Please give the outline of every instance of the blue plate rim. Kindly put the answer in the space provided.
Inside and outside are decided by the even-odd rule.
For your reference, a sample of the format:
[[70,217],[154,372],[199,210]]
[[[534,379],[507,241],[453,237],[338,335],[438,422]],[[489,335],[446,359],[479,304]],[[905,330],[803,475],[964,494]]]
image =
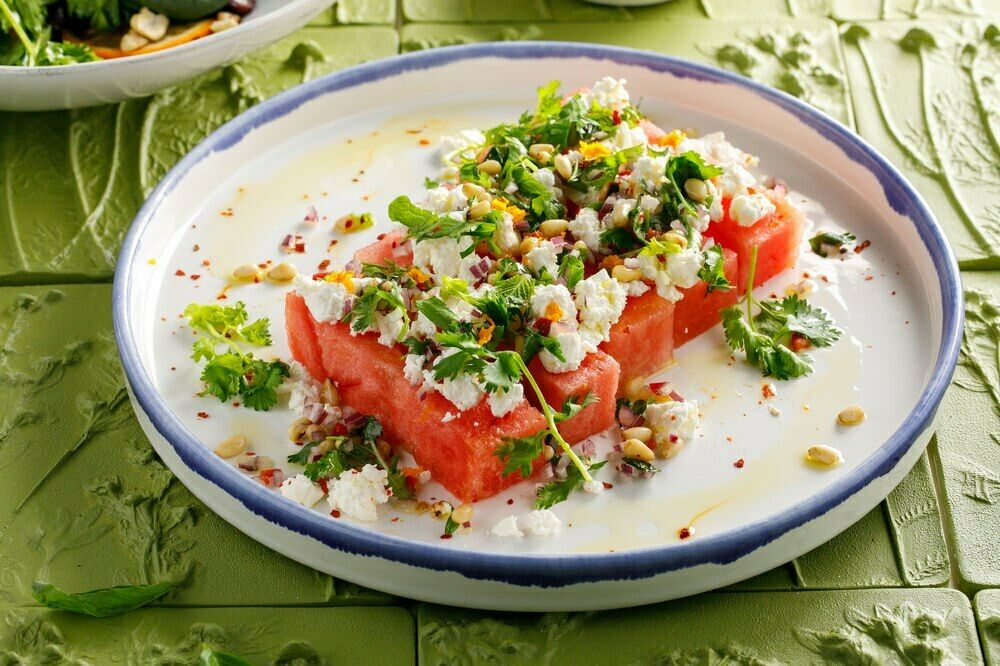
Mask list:
[[[731,72],[670,56],[621,47],[559,42],[505,42],[455,46],[395,56],[346,69],[298,86],[252,108],[220,127],[176,164],[141,207],[124,241],[116,267],[112,299],[114,330],[125,374],[136,402],[188,469],[236,499],[253,514],[338,550],[357,555],[382,558],[429,570],[454,572],[469,578],[524,586],[557,587],[597,581],[635,580],[698,565],[731,563],[837,507],[879,477],[888,474],[928,428],[954,372],[961,344],[964,310],[958,266],[946,237],[926,203],[898,170],[852,130],[796,98]],[[434,68],[463,60],[485,58],[516,59],[545,58],[588,58],[744,88],[789,112],[839,147],[850,158],[877,177],[892,209],[912,221],[938,273],[942,304],[942,336],[934,369],[915,405],[900,427],[857,468],[825,489],[776,516],[740,528],[696,540],[618,553],[559,555],[520,555],[468,552],[387,535],[334,520],[284,498],[258,484],[248,482],[210,452],[172,413],[142,366],[128,314],[131,274],[142,234],[166,197],[193,166],[214,152],[233,146],[256,127],[275,121],[321,95],[417,70]]]

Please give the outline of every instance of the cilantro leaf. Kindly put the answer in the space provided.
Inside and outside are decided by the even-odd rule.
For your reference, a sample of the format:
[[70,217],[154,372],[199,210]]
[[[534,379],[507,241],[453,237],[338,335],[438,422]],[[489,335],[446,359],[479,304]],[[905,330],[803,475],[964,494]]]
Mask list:
[[576,253],[565,253],[562,258],[559,268],[559,274],[566,282],[566,287],[572,292],[577,284],[584,278],[585,272],[584,262]]
[[744,317],[740,306],[730,306],[723,311],[722,316],[724,329],[727,342],[732,349],[745,351],[748,362],[760,368],[765,376],[773,376],[778,379],[784,380],[812,374],[811,359],[808,355],[798,355],[783,344],[777,343],[772,337],[754,330]]
[[599,401],[599,397],[591,391],[587,391],[583,396],[568,396],[565,400],[560,411],[553,416],[556,423],[560,423],[575,416],[585,408]]
[[454,332],[457,328],[458,324],[458,320],[455,314],[440,297],[436,296],[416,302],[416,309],[425,316],[440,329],[445,332]]
[[561,345],[557,339],[543,334],[534,328],[529,327],[524,330],[524,344],[522,354],[525,363],[530,362],[539,351],[545,349],[561,362],[565,362],[565,357],[562,352]]
[[725,260],[723,251],[721,246],[717,245],[713,245],[704,251],[704,261],[702,266],[699,270],[698,277],[707,284],[707,293],[717,290],[724,291],[731,289],[732,285],[725,275]]
[[629,465],[641,473],[647,473],[654,474],[660,471],[659,468],[655,467],[652,463],[635,458],[622,457],[622,462]]
[[825,231],[817,234],[808,241],[812,252],[825,257],[830,257],[839,254],[844,246],[854,242],[857,236],[850,232],[838,233],[829,231]]
[[257,359],[249,359],[246,365],[240,392],[245,406],[256,411],[265,411],[277,403],[278,397],[276,389],[283,383],[284,379],[290,377],[290,369],[287,364],[279,360],[268,362]]
[[510,390],[521,378],[521,369],[520,360],[516,352],[510,351],[500,351],[495,354],[495,360],[486,364],[482,372],[486,391],[493,393],[501,391],[505,392]]
[[227,353],[216,356],[203,367],[200,377],[205,386],[205,391],[215,396],[222,402],[226,402],[239,394],[245,366],[243,357],[234,353]]
[[[578,468],[572,465],[566,468],[566,478],[550,482],[538,487],[535,504],[536,509],[546,509],[566,500],[573,491],[583,485],[583,476]],[[589,465],[587,469],[591,472],[595,472],[604,466],[607,461],[601,461]]]
[[763,333],[783,342],[792,333],[796,333],[806,338],[816,347],[828,347],[840,338],[842,331],[834,325],[827,311],[821,307],[811,305],[794,294],[779,300],[768,300],[757,303],[761,311],[755,318],[756,329]]
[[309,462],[309,459],[314,449],[324,442],[320,441],[316,441],[314,442],[306,443],[296,452],[287,457],[287,461],[294,464],[305,465]]
[[338,478],[348,467],[340,448],[331,448],[317,460],[306,464],[303,472],[309,479],[315,483],[324,478]]
[[516,473],[520,473],[521,477],[525,479],[531,475],[533,462],[541,456],[545,440],[549,434],[548,429],[544,429],[528,437],[516,438],[506,438],[494,451],[494,455],[500,459],[505,465],[501,475],[506,476]]

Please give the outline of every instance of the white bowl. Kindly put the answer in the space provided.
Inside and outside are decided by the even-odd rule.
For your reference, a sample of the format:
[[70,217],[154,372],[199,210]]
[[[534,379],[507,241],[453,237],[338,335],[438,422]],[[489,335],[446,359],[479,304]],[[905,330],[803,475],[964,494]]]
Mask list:
[[123,101],[130,98],[143,97],[217,67],[230,63],[287,35],[305,24],[325,8],[332,4],[334,0],[259,0],[255,9],[238,27],[159,52],[96,62],[50,67],[26,67],[0,66],[0,111],[41,111],[76,108]]
[[[853,132],[790,96],[721,70],[646,52],[597,46],[548,43],[506,43],[456,47],[411,54],[355,67],[296,88],[250,110],[213,134],[175,167],[145,204],[126,239],[116,272],[114,299],[116,335],[135,409],[154,446],[171,469],[206,504],[248,535],[298,561],[359,584],[414,598],[455,605],[512,610],[582,610],[638,605],[701,592],[761,573],[812,549],[858,520],[886,496],[916,461],[930,437],[933,415],[953,372],[961,338],[962,304],[957,266],[938,224],[904,177]],[[623,77],[647,114],[664,126],[726,131],[734,143],[760,156],[764,169],[787,180],[795,196],[809,196],[809,215],[825,227],[835,219],[873,245],[841,262],[805,252],[799,267],[761,289],[778,292],[808,269],[821,288],[809,299],[826,307],[847,333],[835,346],[816,352],[816,374],[779,385],[776,399],[762,401],[760,373],[742,363],[727,364],[729,352],[716,329],[682,349],[668,375],[682,393],[703,403],[702,434],[652,478],[594,496],[581,494],[554,508],[566,527],[554,538],[497,539],[485,531],[505,514],[528,510],[531,482],[476,504],[473,531],[443,542],[433,519],[388,512],[375,524],[362,524],[297,505],[247,477],[212,453],[215,443],[237,431],[249,434],[254,449],[281,460],[295,449],[282,435],[293,416],[283,408],[257,414],[195,396],[199,371],[188,358],[190,339],[177,316],[188,301],[212,302],[234,267],[248,261],[282,258],[277,247],[285,233],[302,231],[312,249],[294,261],[307,273],[326,256],[340,264],[383,228],[342,240],[335,255],[326,254],[332,220],[348,211],[372,210],[382,219],[386,202],[401,191],[415,196],[438,163],[421,138],[510,118],[534,103],[534,88],[555,77],[570,91],[606,74]],[[227,301],[244,300],[254,316],[272,316],[276,353],[288,356],[281,315],[285,287],[263,284],[232,288]],[[813,443],[832,444],[847,458],[838,468],[822,472],[803,463],[803,451]],[[839,428],[834,421],[839,410],[856,401],[870,416],[860,428]],[[311,204],[327,222],[309,229],[301,220]],[[677,529],[695,520],[695,537],[680,541]]]

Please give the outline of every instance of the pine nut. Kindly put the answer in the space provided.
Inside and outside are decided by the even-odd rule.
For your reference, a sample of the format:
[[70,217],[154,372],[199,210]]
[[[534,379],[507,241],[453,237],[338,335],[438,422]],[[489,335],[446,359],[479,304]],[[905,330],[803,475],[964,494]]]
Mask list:
[[555,456],[555,451],[553,447],[547,444],[543,446],[542,454],[543,452],[543,459],[547,462],[551,460]]
[[267,277],[272,280],[278,282],[285,282],[294,279],[298,273],[296,268],[293,264],[286,262],[282,262],[270,269],[267,274]]
[[654,458],[654,452],[644,443],[637,439],[628,439],[623,442],[622,449],[624,457],[640,460],[644,462],[651,462]]
[[866,414],[862,408],[858,405],[851,405],[841,411],[838,415],[837,419],[840,424],[846,426],[854,426],[859,424],[866,419]]
[[142,7],[139,12],[133,15],[130,19],[129,24],[132,30],[152,42],[160,41],[165,35],[170,25],[170,21],[168,17],[164,15],[156,13],[146,7]]
[[552,156],[550,152],[546,151],[542,151],[536,158],[541,164],[547,164],[551,160]]
[[571,160],[565,155],[561,154],[557,154],[554,159],[554,165],[556,170],[563,179],[568,180],[572,178],[574,169]]
[[326,379],[321,390],[320,395],[321,400],[327,405],[336,406],[340,405],[340,397],[337,389],[330,379]]
[[481,194],[485,192],[484,188],[474,183],[467,182],[462,184],[462,190],[466,197],[471,199],[477,197]]
[[210,29],[212,33],[218,33],[238,26],[240,22],[240,18],[238,15],[228,12],[220,12],[217,17],[210,25]]
[[149,44],[149,40],[136,32],[130,31],[123,36],[120,41],[120,47],[121,51],[128,52],[136,50]]
[[814,463],[829,467],[837,466],[843,462],[843,457],[840,451],[832,447],[824,445],[816,445],[809,448],[807,452],[807,459]]
[[567,230],[568,226],[568,222],[563,219],[552,219],[542,222],[539,228],[543,235],[550,238],[564,234]]
[[249,264],[243,264],[235,269],[232,274],[233,278],[240,280],[250,280],[258,278],[260,271],[257,265]]
[[704,181],[699,179],[692,178],[685,180],[684,187],[685,191],[692,200],[699,202],[704,201],[708,196],[708,188]]
[[430,507],[430,511],[433,517],[440,520],[444,520],[451,516],[453,512],[453,507],[448,501],[440,500],[433,503]]
[[491,211],[491,203],[487,201],[478,201],[469,208],[468,215],[470,219],[476,220],[481,218]]
[[624,265],[617,265],[612,270],[612,277],[622,283],[628,283],[633,282],[641,278],[641,273],[638,269],[630,268]]
[[573,245],[573,249],[582,254],[585,254],[589,252],[589,248],[585,242],[581,240],[577,240]]
[[682,249],[686,249],[688,245],[688,240],[684,235],[676,231],[669,231],[661,235],[661,238],[666,242],[677,244]]
[[553,151],[554,151],[554,147],[552,144],[542,143],[533,144],[529,147],[528,152],[531,157],[538,159],[542,154],[547,153],[550,158]]
[[668,459],[674,456],[684,447],[684,443],[679,438],[675,441],[669,441],[669,439],[658,442],[656,449],[656,457],[663,459]]
[[539,246],[539,241],[537,237],[533,236],[527,236],[522,241],[519,248],[522,256],[527,255],[531,251],[535,249]]
[[646,427],[638,426],[640,427],[635,427],[629,428],[623,431],[623,436],[626,440],[630,439],[634,439],[644,443],[651,441],[653,434],[652,430]]
[[295,420],[290,426],[287,433],[290,441],[295,442],[301,441],[307,427],[313,424],[308,418],[301,417]]
[[247,438],[241,434],[236,434],[220,442],[214,452],[222,458],[231,458],[243,452],[247,444]]
[[452,521],[461,525],[471,521],[473,514],[473,506],[469,504],[463,504],[453,510],[450,517],[451,517]]
[[500,173],[502,166],[497,160],[490,159],[483,162],[478,165],[478,170],[490,176],[494,176]]

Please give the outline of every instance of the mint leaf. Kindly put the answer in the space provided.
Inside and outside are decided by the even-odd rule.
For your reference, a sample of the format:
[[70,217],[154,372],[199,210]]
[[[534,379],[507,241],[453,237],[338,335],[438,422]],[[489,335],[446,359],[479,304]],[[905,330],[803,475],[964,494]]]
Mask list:
[[51,584],[34,581],[32,585],[33,596],[38,602],[47,607],[100,618],[123,614],[146,605],[161,597],[174,587],[174,583],[166,581],[148,585],[128,585],[94,590],[80,593],[68,593]]
[[440,297],[436,296],[416,302],[416,309],[426,317],[440,329],[445,332],[454,332],[458,325],[458,320],[455,314]]

